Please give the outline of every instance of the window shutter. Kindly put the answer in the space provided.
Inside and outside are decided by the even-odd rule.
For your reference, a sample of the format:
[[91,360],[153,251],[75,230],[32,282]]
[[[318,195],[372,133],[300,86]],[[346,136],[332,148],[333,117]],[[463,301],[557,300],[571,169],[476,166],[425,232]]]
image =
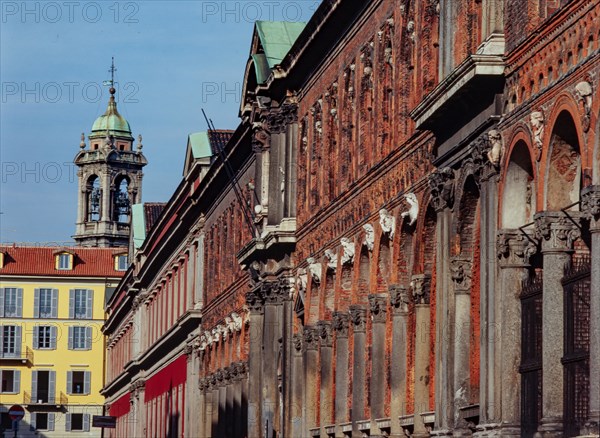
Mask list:
[[74,346],[73,335],[74,337],[74,330],[72,326],[69,326],[68,329],[68,348],[69,350],[73,350]]
[[89,432],[90,428],[90,414],[83,414],[83,428],[85,432]]
[[16,393],[20,393],[21,372],[20,370],[19,370],[15,370],[13,376],[14,374],[13,388],[13,392]]
[[73,373],[72,371],[68,371],[67,374],[67,386],[66,390],[67,394],[72,394],[72,379]]
[[89,395],[91,390],[91,372],[89,371],[85,371],[84,374],[84,394]]
[[38,349],[39,343],[39,327],[41,326],[36,325],[33,329],[33,349]]
[[4,297],[5,295],[4,288],[0,288],[0,317],[3,317],[4,315]]
[[50,349],[55,350],[56,350],[57,342],[57,327],[53,325],[51,326],[50,327]]
[[74,319],[75,315],[74,316],[75,304],[75,290],[71,289],[69,292],[69,319]]
[[18,287],[17,292],[17,299],[16,304],[17,310],[17,314],[16,316],[20,318],[22,317],[23,297],[23,289]]
[[4,357],[3,348],[4,343],[3,340],[4,326],[2,325],[0,325],[0,358],[2,358]]
[[49,371],[49,400],[51,403],[55,403],[56,385],[56,371]]
[[93,313],[93,290],[88,290],[87,293],[87,299],[86,314],[86,318],[88,319],[92,319]]
[[16,325],[15,328],[15,354],[16,356],[20,356],[21,352],[21,336],[22,328],[20,325]]
[[71,431],[71,414],[67,412],[66,417],[65,430],[67,431]]
[[57,318],[58,316],[58,289],[53,289],[52,292],[51,313],[51,317],[53,318]]
[[35,403],[37,402],[37,389],[38,371],[33,371],[32,374],[31,399],[34,404]]
[[55,421],[55,414],[53,413],[48,413],[48,426],[47,430],[50,431],[54,431],[55,425],[54,427]]
[[35,318],[39,318],[40,316],[39,308],[40,296],[40,290],[41,289],[37,288],[34,291],[34,302],[33,317]]
[[31,413],[30,416],[30,431],[35,431],[37,426],[36,425],[36,413]]
[[92,348],[92,327],[86,327],[85,330],[85,346],[86,350],[91,350]]

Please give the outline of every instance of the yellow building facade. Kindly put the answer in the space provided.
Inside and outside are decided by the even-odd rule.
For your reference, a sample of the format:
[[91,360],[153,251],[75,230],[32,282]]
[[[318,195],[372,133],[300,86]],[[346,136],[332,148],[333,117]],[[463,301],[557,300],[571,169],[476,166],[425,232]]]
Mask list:
[[3,430],[12,430],[14,426],[8,414],[11,405],[21,405],[25,410],[25,417],[19,424],[18,436],[75,437],[101,436],[101,429],[92,427],[92,416],[103,414],[104,398],[99,392],[104,383],[105,347],[101,328],[105,319],[104,304],[126,267],[124,249],[104,248],[66,248],[0,247],[0,411]]

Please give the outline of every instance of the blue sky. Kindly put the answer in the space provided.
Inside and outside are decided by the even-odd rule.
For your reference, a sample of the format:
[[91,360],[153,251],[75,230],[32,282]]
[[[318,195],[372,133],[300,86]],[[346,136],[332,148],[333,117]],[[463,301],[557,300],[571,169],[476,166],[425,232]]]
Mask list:
[[144,152],[149,161],[144,173],[143,201],[167,201],[180,181],[188,133],[207,129],[200,108],[205,109],[218,128],[235,128],[239,121],[237,117],[244,69],[248,57],[254,20],[272,20],[307,21],[321,1],[315,0],[287,1],[191,1],[57,1],[1,1],[0,46],[0,81],[2,88],[0,113],[0,242],[48,243],[69,241],[75,227],[77,195],[76,169],[71,163],[79,147],[81,133],[88,135],[94,120],[106,110],[108,90],[101,84],[109,78],[110,57],[115,57],[119,110],[130,122],[134,136],[143,135]]

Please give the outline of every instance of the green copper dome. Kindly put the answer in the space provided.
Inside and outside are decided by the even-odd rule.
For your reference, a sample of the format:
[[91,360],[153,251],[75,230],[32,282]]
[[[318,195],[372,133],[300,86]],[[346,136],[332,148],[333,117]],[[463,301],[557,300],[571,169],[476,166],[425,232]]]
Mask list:
[[105,137],[108,130],[110,135],[123,138],[124,137],[133,140],[130,126],[127,120],[119,114],[115,100],[113,95],[111,95],[107,109],[104,115],[97,118],[92,127],[90,138],[99,137]]

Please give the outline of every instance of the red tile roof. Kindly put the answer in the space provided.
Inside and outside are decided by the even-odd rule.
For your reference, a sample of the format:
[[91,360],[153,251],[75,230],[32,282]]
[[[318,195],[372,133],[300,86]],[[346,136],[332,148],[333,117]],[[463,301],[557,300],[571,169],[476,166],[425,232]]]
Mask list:
[[144,203],[144,216],[145,221],[146,235],[148,235],[153,226],[159,217],[162,211],[167,204],[168,203]]
[[[0,252],[4,253],[4,265],[0,270],[0,275],[54,276],[63,277],[123,277],[124,271],[115,271],[115,256],[127,252],[127,248],[114,248],[54,247],[12,246],[0,245]],[[74,259],[74,265],[72,270],[55,270],[55,261],[56,253],[67,252],[75,254]]]
[[213,154],[218,153],[218,148],[224,149],[226,144],[227,144],[233,135],[234,131],[232,130],[216,130],[212,131],[208,131],[208,134]]

